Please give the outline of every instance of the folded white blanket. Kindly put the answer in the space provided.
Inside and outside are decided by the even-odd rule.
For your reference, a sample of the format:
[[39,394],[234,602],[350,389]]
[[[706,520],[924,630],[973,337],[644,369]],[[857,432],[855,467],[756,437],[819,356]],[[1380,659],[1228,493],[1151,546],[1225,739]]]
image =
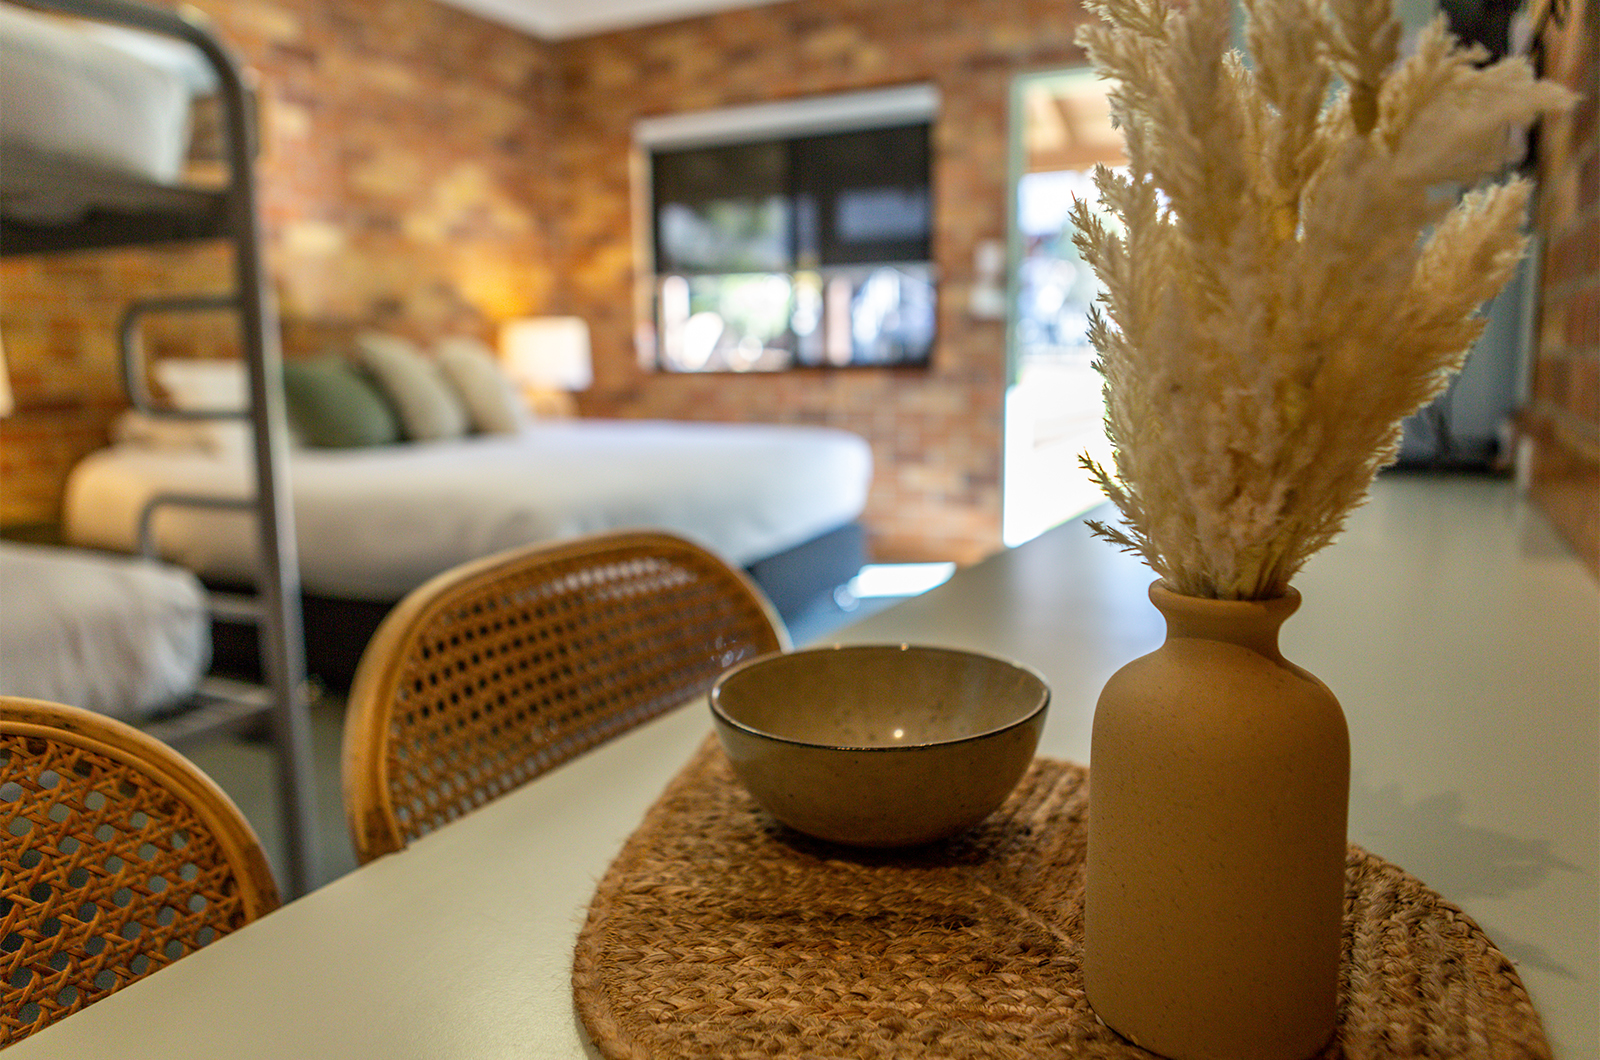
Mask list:
[[135,722],[193,692],[200,677],[210,666],[211,642],[203,588],[193,574],[156,561],[0,541],[0,693],[64,703]]

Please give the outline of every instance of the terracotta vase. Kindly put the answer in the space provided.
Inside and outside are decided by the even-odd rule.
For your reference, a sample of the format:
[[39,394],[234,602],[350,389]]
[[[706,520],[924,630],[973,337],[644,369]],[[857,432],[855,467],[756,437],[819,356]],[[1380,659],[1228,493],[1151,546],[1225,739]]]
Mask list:
[[1299,592],[1263,601],[1220,601],[1172,594],[1157,581],[1149,596],[1167,620],[1167,639],[1159,649],[1126,665],[1105,685],[1094,718],[1091,748],[1084,973],[1087,996],[1100,1019],[1134,1043],[1175,1060],[1305,1060],[1324,1045],[1334,1030],[1340,955],[1349,778],[1349,736],[1341,706],[1323,683],[1280,655],[1277,629],[1300,606]]

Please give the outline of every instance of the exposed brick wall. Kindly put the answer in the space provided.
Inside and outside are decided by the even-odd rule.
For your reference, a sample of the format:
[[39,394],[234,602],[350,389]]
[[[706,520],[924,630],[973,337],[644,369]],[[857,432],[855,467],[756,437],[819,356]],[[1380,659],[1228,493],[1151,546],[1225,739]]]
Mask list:
[[[57,517],[65,475],[77,459],[105,445],[112,417],[126,405],[117,366],[115,334],[129,298],[221,289],[230,274],[230,262],[222,248],[212,245],[151,253],[144,251],[69,254],[51,258],[7,259],[0,267],[0,331],[17,409],[0,423],[0,522],[53,522]],[[235,331],[227,320],[209,313],[176,332],[163,320],[153,318],[146,345],[152,352],[189,351],[193,344],[216,351],[236,347]]]
[[1600,578],[1600,133],[1597,129],[1597,99],[1600,95],[1600,53],[1600,5],[1594,0],[1575,0],[1557,7],[1564,21],[1548,23],[1544,31],[1545,75],[1563,82],[1582,95],[1576,107],[1565,116],[1544,122],[1540,139],[1540,190],[1536,223],[1544,238],[1536,360],[1530,406],[1525,417],[1534,442],[1530,492],[1594,572]]
[[[510,316],[550,311],[557,268],[550,234],[551,110],[557,82],[551,46],[429,0],[191,0],[215,20],[219,34],[260,77],[263,142],[259,179],[267,258],[284,318],[285,348],[298,354],[362,325],[382,326],[423,339],[454,331],[490,337],[492,323]],[[0,267],[0,322],[19,411],[0,423],[0,522],[54,519],[66,471],[79,456],[105,443],[107,426],[122,404],[113,343],[116,321],[127,298],[164,292],[220,289],[230,274],[224,248],[203,246],[170,250],[131,249],[7,260]],[[160,327],[151,335],[153,344],[176,352],[221,353],[235,344],[228,317]]]
[[[560,124],[563,237],[570,263],[563,295],[570,309],[590,320],[597,382],[579,401],[589,415],[827,423],[858,431],[872,442],[878,471],[867,514],[873,551],[879,558],[975,559],[999,547],[1005,349],[1003,326],[966,314],[975,247],[982,240],[1004,238],[1007,223],[1008,111],[1011,81],[1020,72],[1083,61],[1071,37],[1084,16],[1074,5],[1055,0],[800,0],[564,43],[558,48],[564,79]],[[931,370],[821,370],[765,376],[691,376],[650,373],[639,368],[634,352],[635,276],[648,266],[635,248],[630,158],[632,124],[640,117],[924,81],[938,85],[943,102],[934,133],[935,258],[940,278],[938,341]]]

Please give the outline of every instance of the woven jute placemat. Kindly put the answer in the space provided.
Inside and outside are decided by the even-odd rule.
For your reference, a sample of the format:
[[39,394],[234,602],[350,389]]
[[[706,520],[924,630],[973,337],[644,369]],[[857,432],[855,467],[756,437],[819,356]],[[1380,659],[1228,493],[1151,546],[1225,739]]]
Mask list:
[[[740,787],[715,740],[709,738],[648,814],[601,881],[576,947],[573,978],[577,1009],[596,1046],[611,1060],[772,1057],[940,1058],[1150,1057],[1098,1022],[1082,991],[1080,960],[1088,775],[1082,766],[1038,759],[1005,805],[977,828],[955,839],[906,853],[855,851],[808,839],[776,824]],[[1324,1057],[1549,1058],[1540,1022],[1511,963],[1467,915],[1398,868],[1352,845],[1349,852],[1339,1031]]]

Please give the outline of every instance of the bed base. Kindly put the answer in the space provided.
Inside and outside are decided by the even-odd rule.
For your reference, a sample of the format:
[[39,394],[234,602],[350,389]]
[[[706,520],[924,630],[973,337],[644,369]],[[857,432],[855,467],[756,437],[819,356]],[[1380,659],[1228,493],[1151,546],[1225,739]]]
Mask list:
[[[822,601],[832,599],[835,590],[849,582],[865,562],[865,532],[859,523],[849,523],[752,565],[745,569],[766,594],[785,621],[790,623]],[[305,633],[306,672],[326,689],[342,693],[348,689],[363,650],[380,623],[393,606],[393,602],[352,600],[303,594],[302,615]],[[218,619],[213,622],[213,658],[216,671],[252,679],[259,673],[257,634],[253,627]]]

